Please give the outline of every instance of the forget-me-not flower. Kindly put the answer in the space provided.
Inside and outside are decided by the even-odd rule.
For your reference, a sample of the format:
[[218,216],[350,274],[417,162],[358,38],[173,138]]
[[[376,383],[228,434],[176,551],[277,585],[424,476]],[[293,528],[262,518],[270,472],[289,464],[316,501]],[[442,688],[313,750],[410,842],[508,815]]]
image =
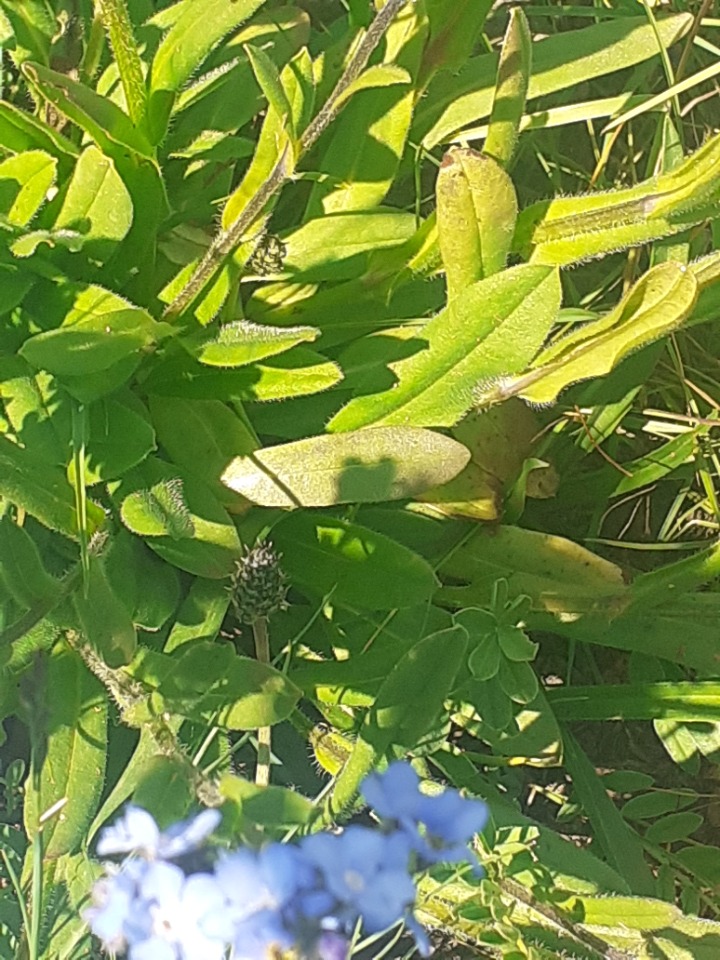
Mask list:
[[326,888],[336,900],[337,915],[352,926],[360,915],[369,933],[378,932],[392,926],[405,916],[414,903],[416,892],[414,883],[408,872],[409,845],[404,835],[398,832],[387,835],[363,826],[350,826],[341,834],[317,833],[306,838],[301,845],[302,852],[320,869]]
[[97,844],[97,852],[100,857],[133,853],[146,859],[173,859],[199,848],[220,823],[221,815],[218,810],[207,809],[195,816],[179,823],[162,832],[153,817],[142,808],[130,805],[126,809],[124,816],[113,825],[103,830]]
[[381,817],[395,822],[407,834],[423,865],[439,862],[459,862],[473,858],[467,846],[475,834],[481,831],[487,822],[488,812],[486,804],[480,800],[461,797],[458,791],[450,789],[434,795],[425,794],[420,789],[420,780],[416,772],[406,763],[399,761],[393,763],[382,773],[371,773],[361,787],[363,796]]

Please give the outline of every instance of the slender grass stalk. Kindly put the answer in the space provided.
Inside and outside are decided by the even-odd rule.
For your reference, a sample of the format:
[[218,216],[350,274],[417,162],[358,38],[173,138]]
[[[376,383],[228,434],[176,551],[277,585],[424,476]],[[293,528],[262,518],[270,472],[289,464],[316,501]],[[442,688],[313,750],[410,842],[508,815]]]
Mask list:
[[85,481],[85,447],[87,428],[86,412],[84,406],[73,403],[72,408],[72,450],[74,474],[74,481],[73,485],[80,547],[80,559],[85,595],[87,597],[90,570],[89,566],[87,500]]
[[[257,761],[255,779],[256,784],[260,786],[268,786],[270,778],[272,731],[270,725],[258,728],[257,741]],[[270,649],[266,617],[259,617],[252,624],[256,656],[259,662],[266,664],[270,664]]]
[[42,826],[39,826],[33,841],[33,861],[31,895],[31,910],[29,936],[28,935],[29,960],[39,960],[40,954],[40,928],[42,912],[43,892],[43,835]]
[[30,935],[31,927],[31,920],[24,897],[21,884],[18,876],[9,857],[4,849],[0,848],[0,857],[9,879],[16,897],[28,943],[29,946],[31,939]]

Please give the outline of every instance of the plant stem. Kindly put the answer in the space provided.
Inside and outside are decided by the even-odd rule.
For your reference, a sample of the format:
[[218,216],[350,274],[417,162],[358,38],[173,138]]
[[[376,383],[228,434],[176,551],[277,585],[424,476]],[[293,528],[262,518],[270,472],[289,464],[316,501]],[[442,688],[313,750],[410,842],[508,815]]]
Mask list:
[[[272,734],[270,725],[258,728],[257,739],[257,759],[255,783],[260,786],[268,786],[270,779],[271,749]],[[262,663],[270,664],[270,650],[266,617],[255,618],[252,626],[257,660]]]
[[96,0],[96,8],[107,31],[118,68],[127,104],[129,114],[135,126],[140,126],[144,122],[146,109],[146,88],[140,59],[130,17],[124,0]]
[[[287,146],[275,166],[244,209],[229,228],[216,234],[207,251],[184,287],[164,311],[162,320],[171,321],[184,313],[210,280],[229,253],[239,245],[249,228],[262,212],[269,201],[276,194],[291,175],[291,167],[288,161]],[[303,133],[297,146],[297,159],[309,150],[342,109],[344,102],[338,102],[344,93],[366,67],[370,57],[395,16],[409,0],[388,0],[371,24],[360,42],[332,92],[319,112]]]

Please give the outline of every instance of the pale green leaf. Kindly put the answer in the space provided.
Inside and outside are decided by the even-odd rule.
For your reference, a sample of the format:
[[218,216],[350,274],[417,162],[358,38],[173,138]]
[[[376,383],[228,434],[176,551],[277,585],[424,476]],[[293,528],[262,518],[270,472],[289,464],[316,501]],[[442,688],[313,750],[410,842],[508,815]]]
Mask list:
[[40,150],[31,150],[8,158],[0,162],[0,183],[2,187],[2,211],[12,225],[25,226],[30,222],[47,198],[48,192],[55,180],[57,165],[56,159]]
[[154,151],[142,132],[134,126],[129,117],[110,99],[102,96],[90,88],[64,74],[47,68],[37,63],[24,62],[22,69],[23,74],[33,88],[59,111],[85,130],[106,154],[116,159],[128,151],[149,160],[154,160]]
[[236,321],[222,325],[216,337],[202,343],[197,351],[197,358],[203,364],[219,367],[241,367],[284,352],[301,343],[313,342],[321,332],[315,328],[307,326],[289,327],[274,327],[250,323],[246,321]]
[[59,376],[88,376],[105,370],[143,348],[162,339],[173,331],[168,325],[153,320],[148,313],[102,287],[92,285],[68,290],[73,296],[61,327],[38,334],[26,340],[19,352],[30,364]]
[[510,17],[500,53],[500,59],[488,134],[483,147],[483,152],[492,157],[505,168],[509,167],[517,142],[520,123],[524,112],[532,60],[532,35],[526,18],[521,6],[510,9]]
[[516,393],[528,402],[540,404],[553,402],[564,388],[577,381],[607,374],[629,353],[677,328],[690,313],[697,299],[697,282],[693,274],[680,264],[668,262],[654,267],[640,279],[613,311],[598,320],[584,325],[544,350],[533,363],[533,370],[516,381],[503,386],[502,391]]
[[590,926],[629,928],[634,930],[651,931],[674,926],[674,922],[680,917],[680,911],[673,904],[658,900],[645,898],[609,896],[605,897],[587,897],[583,896],[573,900],[573,906],[581,908],[578,914],[581,923]]
[[308,221],[296,230],[282,238],[286,248],[281,269],[306,282],[348,279],[361,274],[371,252],[398,246],[415,234],[416,222],[414,215],[388,209],[379,209],[349,213],[339,212]]
[[54,225],[54,230],[69,230],[77,232],[89,240],[107,240],[117,243],[125,237],[131,227],[133,216],[133,206],[130,196],[111,159],[103,154],[95,146],[89,145],[79,158],[60,211]]
[[265,506],[326,506],[340,503],[375,502],[406,498],[451,479],[467,464],[470,455],[465,447],[448,437],[424,429],[391,427],[357,431],[337,436],[322,435],[264,449],[233,461],[222,476],[223,483],[253,502]]
[[203,365],[188,356],[174,358],[157,367],[145,383],[150,391],[161,395],[205,399],[239,399],[247,401],[269,401],[310,395],[327,390],[342,380],[342,371],[338,365],[308,348],[299,345],[289,352],[271,357],[259,363],[239,368],[226,370]]
[[336,102],[338,106],[348,101],[358,91],[371,88],[385,87],[400,84],[411,84],[412,79],[408,71],[394,64],[385,63],[372,65],[366,69],[351,83],[343,91]]
[[236,528],[226,510],[206,485],[174,465],[148,456],[141,466],[126,474],[111,493],[120,510],[122,520],[131,531],[147,537],[147,545],[163,559],[181,569],[200,576],[221,580],[229,575],[241,553],[241,545]]
[[294,141],[296,134],[292,108],[281,82],[279,73],[273,61],[261,48],[248,43],[243,46],[256,79],[264,94],[268,103],[280,117],[284,117],[290,137]]

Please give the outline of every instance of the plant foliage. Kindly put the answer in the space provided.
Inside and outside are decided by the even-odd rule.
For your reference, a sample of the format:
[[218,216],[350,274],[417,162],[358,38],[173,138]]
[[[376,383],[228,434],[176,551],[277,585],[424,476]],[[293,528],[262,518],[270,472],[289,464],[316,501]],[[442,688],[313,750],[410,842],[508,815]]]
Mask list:
[[716,958],[720,953],[719,851],[710,829],[718,814],[713,789],[720,746],[718,546],[707,537],[720,527],[716,446],[720,230],[720,137],[707,98],[718,72],[707,3],[618,1],[595,7],[492,8],[488,0],[95,0],[0,0],[3,63],[0,135],[0,706],[4,735],[0,955],[79,960],[94,950],[80,911],[99,867],[87,850],[98,830],[130,799],[167,827],[198,803],[223,807],[225,834],[252,843],[346,821],[358,811],[358,787],[367,774],[407,755],[428,785],[437,778],[487,802],[491,821],[478,841],[487,876],[436,866],[422,882],[418,916],[445,942],[491,958]]

